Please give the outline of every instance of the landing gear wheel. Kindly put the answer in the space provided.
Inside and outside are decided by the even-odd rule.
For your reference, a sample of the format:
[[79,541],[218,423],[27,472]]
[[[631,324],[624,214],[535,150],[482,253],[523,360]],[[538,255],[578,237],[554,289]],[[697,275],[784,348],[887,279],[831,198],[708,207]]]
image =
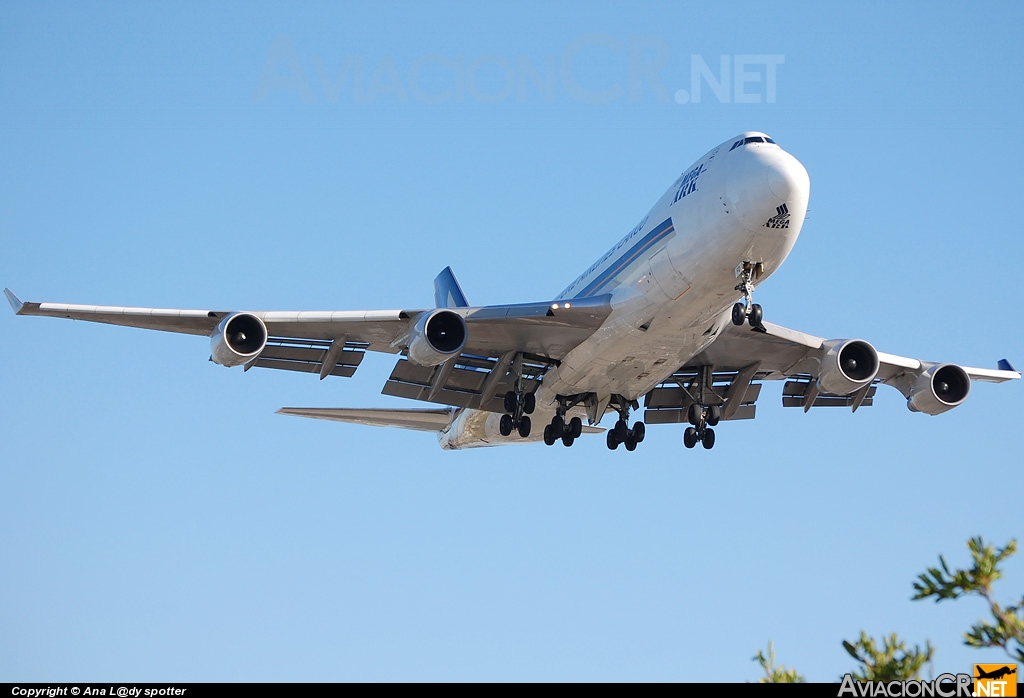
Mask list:
[[565,424],[563,418],[559,415],[556,414],[552,419],[550,426],[551,426],[553,439],[560,439],[565,432]]
[[530,435],[531,429],[531,419],[527,416],[523,416],[520,420],[518,428],[518,432],[521,438],[526,438]]
[[713,429],[707,428],[704,432],[703,436],[701,440],[704,449],[709,450],[714,447],[715,439],[715,433]]
[[528,415],[533,413],[535,411],[536,403],[536,396],[532,393],[526,393],[523,398],[523,412]]
[[687,415],[687,420],[691,425],[696,426],[699,424],[702,414],[702,407],[694,402],[689,408]]
[[545,445],[550,446],[554,445],[554,444],[557,439],[552,433],[552,425],[545,425],[544,431],[543,438]]
[[734,325],[739,326],[743,325],[746,318],[746,308],[742,302],[737,302],[732,309],[732,321]]
[[633,429],[633,437],[636,443],[638,444],[644,441],[645,435],[645,424],[642,422],[635,422]]
[[571,434],[574,439],[580,437],[582,433],[582,420],[578,417],[573,417],[569,422],[567,431]]
[[608,430],[606,438],[606,443],[609,450],[616,450],[619,444],[618,440],[615,438],[615,434],[614,430]]
[[518,402],[516,394],[512,391],[508,391],[504,397],[503,405],[505,412],[510,414],[515,412]]
[[755,328],[761,325],[763,317],[763,313],[761,305],[757,304],[753,304],[750,309],[750,313],[748,319],[750,326]]
[[698,440],[697,430],[692,426],[685,429],[683,439],[684,446],[689,449],[694,448]]
[[508,414],[503,414],[499,423],[499,431],[502,436],[509,436],[512,432],[514,426],[512,417]]
[[628,434],[628,426],[626,421],[620,418],[616,423],[613,429],[616,440],[620,443],[624,442]]
[[634,451],[637,446],[637,442],[634,436],[628,436],[624,444],[627,451]]
[[562,437],[562,442],[565,447],[571,447],[573,444],[575,439],[572,435],[568,430]]
[[721,418],[721,408],[722,407],[715,405],[708,408],[706,420],[707,425],[712,427],[717,426]]

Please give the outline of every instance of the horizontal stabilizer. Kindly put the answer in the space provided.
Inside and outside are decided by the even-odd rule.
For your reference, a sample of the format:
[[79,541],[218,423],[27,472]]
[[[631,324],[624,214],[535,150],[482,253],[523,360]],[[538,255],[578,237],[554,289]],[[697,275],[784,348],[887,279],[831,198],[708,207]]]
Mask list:
[[438,432],[448,426],[454,410],[443,408],[400,409],[370,408],[282,408],[276,413],[281,414],[349,423],[403,428],[424,431]]

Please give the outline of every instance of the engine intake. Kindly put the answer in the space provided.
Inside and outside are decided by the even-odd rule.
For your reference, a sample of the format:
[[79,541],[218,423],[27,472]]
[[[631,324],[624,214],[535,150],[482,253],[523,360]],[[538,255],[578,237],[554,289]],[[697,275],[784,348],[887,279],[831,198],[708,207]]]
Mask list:
[[268,337],[266,326],[260,318],[250,313],[234,313],[223,318],[211,336],[211,355],[214,362],[220,365],[230,367],[244,364],[258,356],[266,345]]
[[963,403],[969,394],[971,382],[970,378],[964,369],[954,364],[940,364],[932,367],[923,372],[914,382],[907,405],[910,410],[931,415],[941,414]]
[[408,359],[414,363],[424,366],[435,366],[460,353],[465,345],[468,333],[464,318],[457,313],[446,309],[438,309],[420,315],[411,332],[408,347]]
[[821,367],[818,379],[818,387],[821,392],[836,395],[848,395],[868,384],[875,378],[879,368],[879,362],[877,352],[871,344],[863,340],[854,339],[834,342],[821,361]]

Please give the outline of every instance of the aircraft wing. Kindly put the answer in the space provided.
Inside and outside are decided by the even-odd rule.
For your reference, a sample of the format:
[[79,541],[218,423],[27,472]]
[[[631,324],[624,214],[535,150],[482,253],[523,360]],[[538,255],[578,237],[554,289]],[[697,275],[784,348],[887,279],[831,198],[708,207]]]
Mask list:
[[[422,366],[400,359],[383,393],[449,405],[501,411],[501,398],[510,380],[506,374],[513,361],[524,362],[531,385],[539,381],[542,374],[600,327],[611,311],[609,294],[568,303],[543,302],[513,305],[445,308],[465,318],[468,336],[461,354],[439,366]],[[416,320],[435,309],[359,311],[244,311],[261,319],[269,333],[266,347],[246,367],[270,368],[348,377],[353,375],[366,350],[400,355],[407,347]],[[17,315],[48,316],[171,332],[211,336],[221,321],[235,311],[150,308],[23,302],[7,288],[6,297]]]
[[[703,387],[705,393],[702,404],[722,406],[722,419],[749,419],[754,417],[756,403],[763,380],[787,380],[783,393],[783,406],[799,407],[844,406],[854,409],[871,405],[878,384],[892,385],[909,399],[919,378],[938,364],[877,351],[879,369],[873,380],[854,393],[843,395],[820,392],[817,383],[823,357],[834,342],[764,321],[758,328],[727,324],[713,344],[682,367],[668,380],[658,386],[645,397],[645,422],[650,423],[685,422],[688,405],[700,401],[699,391]],[[1003,359],[997,369],[960,367],[972,381],[993,382],[997,383],[1021,378],[1021,374]]]

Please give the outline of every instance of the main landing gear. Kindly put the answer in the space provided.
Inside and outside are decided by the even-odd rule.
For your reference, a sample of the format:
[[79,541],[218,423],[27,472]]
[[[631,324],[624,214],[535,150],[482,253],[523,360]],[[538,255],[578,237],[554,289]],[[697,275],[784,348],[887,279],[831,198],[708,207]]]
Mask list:
[[632,429],[628,428],[629,413],[632,403],[618,396],[618,407],[619,417],[612,429],[607,431],[606,443],[609,450],[615,450],[620,444],[624,444],[627,451],[634,451],[639,443],[645,439],[645,425],[642,421],[635,422]]
[[565,417],[568,410],[580,402],[581,396],[571,399],[559,396],[555,414],[550,423],[544,428],[544,443],[549,446],[553,445],[560,439],[565,447],[571,447],[576,439],[582,434],[582,421],[580,417],[576,416],[566,421]]
[[763,263],[743,262],[740,276],[741,282],[733,289],[744,293],[744,301],[737,302],[732,308],[732,321],[735,326],[742,326],[746,320],[753,329],[762,325],[763,313],[761,305],[753,303],[752,296],[754,289],[754,283],[763,273]]
[[533,393],[523,393],[515,391],[508,391],[504,397],[504,407],[506,414],[502,415],[499,424],[499,431],[502,436],[510,436],[514,429],[518,431],[520,437],[525,438],[531,434],[531,420],[529,415],[534,412],[536,405],[536,399]]
[[705,449],[711,450],[715,443],[715,433],[713,427],[717,425],[721,418],[721,407],[717,405],[707,407],[694,403],[689,406],[687,417],[691,426],[687,427],[683,436],[684,446],[689,449],[694,448],[699,441]]

